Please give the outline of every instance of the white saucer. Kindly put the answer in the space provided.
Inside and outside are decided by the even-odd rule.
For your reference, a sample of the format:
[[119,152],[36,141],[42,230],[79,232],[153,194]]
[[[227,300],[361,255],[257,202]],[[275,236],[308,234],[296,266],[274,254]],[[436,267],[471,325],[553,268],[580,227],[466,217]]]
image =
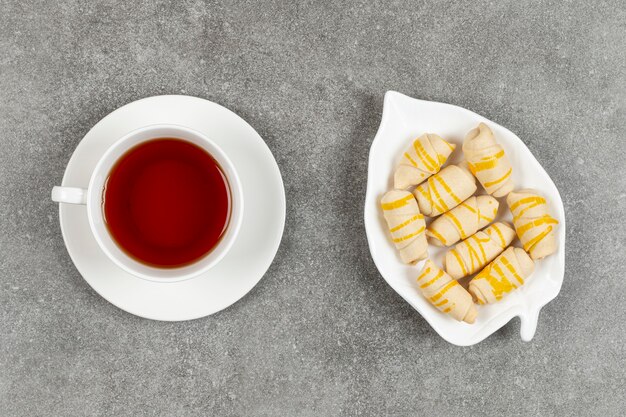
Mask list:
[[159,283],[147,281],[128,274],[119,268],[101,251],[90,230],[85,206],[60,204],[60,223],[66,247],[79,272],[94,290],[117,307],[135,315],[155,320],[174,321],[188,320],[203,317],[222,310],[240,299],[258,283],[269,267],[278,249],[284,228],[286,209],[284,188],[278,166],[265,142],[253,128],[233,112],[213,102],[189,96],[155,96],[130,103],[116,110],[101,120],[87,133],[74,152],[67,166],[62,185],[86,188],[93,170],[100,156],[114,141],[130,131],[149,124],[166,123],[183,125],[202,132],[218,144],[230,157],[238,172],[242,183],[246,208],[238,239],[224,259],[208,272],[195,278],[177,283]]

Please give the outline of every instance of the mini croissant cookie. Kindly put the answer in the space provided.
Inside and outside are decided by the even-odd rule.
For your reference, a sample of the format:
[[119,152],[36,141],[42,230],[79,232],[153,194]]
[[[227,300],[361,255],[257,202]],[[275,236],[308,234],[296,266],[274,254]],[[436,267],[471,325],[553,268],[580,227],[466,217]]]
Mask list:
[[448,142],[439,136],[435,134],[426,133],[414,140],[412,144],[405,151],[394,173],[394,189],[405,189],[411,186],[418,185],[432,175],[438,172],[449,156],[455,148],[455,145]]
[[515,236],[515,231],[508,224],[497,222],[485,229],[474,234],[457,245],[446,253],[444,261],[444,265],[447,273],[456,280],[478,271],[486,265],[498,255],[511,243]]
[[421,211],[424,215],[434,217],[450,210],[458,205],[473,194],[477,189],[474,178],[468,170],[462,165],[449,165],[420,185],[413,192],[417,199],[418,204]]
[[470,324],[474,323],[477,315],[477,311],[473,303],[472,296],[455,280],[438,267],[428,258],[421,274],[417,280],[418,286],[424,297],[440,311],[448,314],[458,321],[464,321]]
[[525,280],[531,275],[534,269],[534,263],[525,251],[519,248],[510,247],[486,267],[469,282],[469,291],[477,300],[478,304],[489,304],[500,300],[504,296],[523,285]]
[[424,216],[420,214],[418,206],[413,195],[407,191],[392,190],[388,192],[382,197],[381,204],[382,210],[390,232],[392,240],[399,251],[400,257],[405,264],[414,263],[427,257],[427,243],[425,233],[425,223]]
[[541,259],[555,252],[557,248],[555,233],[556,226],[559,222],[549,214],[545,198],[540,195],[534,190],[527,189],[511,192],[506,199],[513,216],[513,222],[518,236],[524,248],[530,255],[533,260]]
[[490,128],[485,123],[480,123],[478,127],[471,130],[467,134],[462,147],[465,158],[468,162],[470,171],[473,173],[488,193],[496,197],[500,197],[504,196],[514,189],[514,185],[511,177],[512,171],[512,167],[501,145],[496,142]]
[[474,196],[469,198],[453,209],[445,213],[430,224],[426,231],[426,234],[432,244],[439,246],[450,246],[462,239],[465,239],[489,224],[496,216],[499,205],[498,201],[493,197],[486,195]]

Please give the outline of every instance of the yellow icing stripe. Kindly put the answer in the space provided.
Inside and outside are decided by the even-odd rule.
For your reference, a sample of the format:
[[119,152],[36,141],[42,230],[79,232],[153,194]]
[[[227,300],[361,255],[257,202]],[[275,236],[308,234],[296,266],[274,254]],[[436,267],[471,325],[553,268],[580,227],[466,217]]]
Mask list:
[[428,266],[417,279],[418,282],[424,278],[424,277],[428,275],[431,269]]
[[413,159],[408,153],[409,152],[405,152],[404,156],[407,158],[414,167],[419,169],[419,168],[416,163]]
[[423,154],[428,161],[432,166],[433,171],[437,171],[439,167],[439,165],[430,155],[425,149],[421,143],[419,143],[420,150],[424,153]]
[[451,311],[451,307],[449,307],[443,310],[442,311],[443,313],[447,313]]
[[406,221],[390,229],[390,232],[393,232],[397,231],[413,222],[414,221],[419,219],[423,219],[425,217],[421,214],[417,214]]
[[507,293],[511,291],[517,287],[510,282],[506,277],[504,273],[498,264],[494,264],[493,269],[497,272],[501,279],[499,281],[494,277],[490,275],[493,279],[489,281],[492,286],[493,294],[497,297],[501,297],[503,293]]
[[[543,204],[546,204],[546,200],[541,197],[528,197],[518,201],[511,207],[517,208],[522,201],[525,201],[530,203],[516,214],[513,219],[514,223],[518,220],[529,210]],[[512,213],[514,209],[511,209]]]
[[467,209],[473,213],[476,213],[476,209],[475,209],[466,203],[464,202],[463,202],[459,205]]
[[504,152],[503,150],[495,154],[482,158],[481,161],[474,164],[469,164],[473,173],[494,168],[498,164],[498,159],[504,156]]
[[539,226],[543,224],[557,224],[558,222],[557,220],[548,215],[545,215],[541,217],[531,221],[517,228],[517,232],[520,238],[528,231],[533,228]]
[[461,200],[454,194],[452,190],[448,185],[440,176],[436,176],[436,178],[443,187],[446,192],[454,199],[457,204],[461,203]]
[[477,266],[480,266],[481,262],[477,252],[475,250],[471,245],[470,241],[469,240],[465,242],[470,256],[471,269],[470,273],[475,271],[476,269],[474,262],[475,258],[477,262]]
[[447,145],[450,149],[451,151],[455,151],[454,150],[456,146],[444,140],[442,140],[443,143]]
[[[491,288],[492,293],[497,300],[500,300],[502,297],[502,293],[506,293],[510,291],[512,287],[510,283],[500,268],[497,264],[491,264],[482,271],[475,279],[479,278],[487,281]],[[499,279],[490,273],[493,269],[499,275]]]
[[485,279],[488,274],[489,276],[493,263],[488,265],[481,271],[472,279],[472,282],[481,279]]
[[464,263],[462,259],[457,252],[456,249],[454,249],[450,251],[455,257],[460,265],[464,275],[468,275],[468,272]]
[[428,229],[430,233],[442,243],[442,244],[447,246],[447,243],[445,238],[435,230],[433,229]]
[[424,189],[423,185],[421,185],[417,187],[416,190],[430,202],[432,203],[430,196]]
[[509,177],[512,173],[512,168],[510,168],[507,173],[500,178],[496,180],[483,184],[485,188],[486,187],[489,187],[493,185],[495,185],[503,181]]
[[477,238],[476,235],[473,235],[472,237],[473,239],[477,244],[483,256],[484,261],[482,262],[486,263],[487,261],[487,257],[482,244],[482,241]]
[[546,230],[538,235],[534,238],[524,244],[524,248],[527,252],[531,250],[533,246],[534,246],[541,240],[546,236],[553,230],[552,226],[549,226]]
[[473,235],[473,238],[477,241],[483,243],[489,242],[491,239],[488,237],[487,237],[483,239],[478,238],[476,235]]
[[473,213],[478,215],[479,219],[482,218],[488,221],[489,222],[493,220],[493,218],[489,218],[483,215],[482,214],[479,209],[474,209],[476,208],[472,207],[464,202],[460,204],[463,207],[467,209]]
[[502,257],[501,260],[504,265],[513,275],[518,281],[521,285],[525,284],[523,278],[519,276],[516,270],[506,257]]
[[497,273],[500,279],[498,280],[502,283],[504,283],[508,284],[507,287],[509,286],[512,288],[508,288],[504,291],[506,292],[511,291],[509,290],[513,288],[516,287],[512,284],[510,282],[506,276],[506,275],[498,263],[493,264],[493,270]]
[[[434,182],[434,178],[440,179],[439,178],[439,176],[429,177],[428,182],[429,186],[429,190],[433,191],[438,201],[441,205],[442,206],[438,208],[438,211],[448,211],[449,209],[441,197]],[[443,210],[440,209],[443,208]]]
[[504,238],[504,237],[497,225],[498,224],[494,224],[493,226],[492,224],[492,230],[495,230],[500,239],[502,243],[501,247],[504,248],[507,246],[506,241]]
[[437,307],[440,307],[444,305],[448,302],[448,299],[443,299],[442,301],[436,304],[433,304]]
[[515,209],[521,205],[528,203],[534,202],[536,204],[545,204],[546,200],[542,197],[536,196],[530,196],[532,197],[527,197],[519,200],[510,206],[510,210],[513,212]]
[[[434,202],[431,197],[430,192],[430,187],[427,194],[424,184],[421,185],[416,188],[416,189],[429,203],[431,207],[432,211],[442,211],[439,207],[434,204]],[[429,180],[432,178],[430,176]]]
[[513,217],[513,222],[515,222],[519,220],[527,211],[540,205],[540,203],[533,203],[535,204],[530,204],[522,209],[521,209],[517,215]]
[[460,222],[452,212],[448,212],[443,215],[447,217],[454,223],[458,230],[460,234],[462,239],[465,239],[467,236]]
[[479,219],[481,218],[487,221],[488,223],[492,221],[495,217],[495,213],[494,212],[494,217],[488,217],[481,214],[479,214]]
[[489,155],[481,158],[481,160],[485,160],[498,159],[504,156],[504,150],[502,150],[497,153],[492,155]]
[[420,288],[425,288],[431,285],[437,281],[438,279],[442,277],[444,273],[443,270],[439,270],[439,271],[434,278],[433,278],[420,286]]
[[420,229],[413,233],[403,236],[402,237],[393,239],[394,244],[395,243],[398,243],[409,239],[413,237],[418,235],[423,232],[425,228],[423,227],[420,228]]
[[403,207],[404,206],[414,197],[410,194],[400,199],[387,203],[381,203],[381,206],[383,210],[391,210]]
[[[436,165],[435,161],[430,157],[424,148],[419,139],[414,142],[414,147],[416,154],[422,163],[423,163],[427,170],[431,171],[431,172],[436,170]],[[430,165],[429,161],[432,161],[433,165]]]
[[429,299],[433,302],[434,302],[440,299],[448,290],[457,285],[459,285],[456,280],[452,280],[442,288],[433,296]]

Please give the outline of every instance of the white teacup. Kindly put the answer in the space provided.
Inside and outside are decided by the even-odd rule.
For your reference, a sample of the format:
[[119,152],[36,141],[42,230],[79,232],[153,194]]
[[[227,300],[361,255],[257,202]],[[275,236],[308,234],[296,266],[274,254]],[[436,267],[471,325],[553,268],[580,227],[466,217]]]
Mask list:
[[[93,172],[87,189],[55,186],[52,190],[52,200],[56,202],[86,205],[90,228],[96,240],[103,251],[114,263],[129,273],[141,278],[158,282],[176,282],[191,278],[201,274],[217,264],[226,254],[232,246],[241,226],[243,215],[243,195],[242,186],[233,164],[221,148],[201,133],[189,128],[176,125],[163,124],[146,126],[131,132],[118,140],[102,155]],[[102,209],[104,185],[111,169],[122,155],[135,146],[148,140],[164,137],[181,139],[203,148],[216,160],[222,169],[230,185],[231,201],[231,214],[227,228],[218,244],[205,256],[191,264],[175,268],[160,268],[141,263],[125,253],[112,238],[105,224]]]

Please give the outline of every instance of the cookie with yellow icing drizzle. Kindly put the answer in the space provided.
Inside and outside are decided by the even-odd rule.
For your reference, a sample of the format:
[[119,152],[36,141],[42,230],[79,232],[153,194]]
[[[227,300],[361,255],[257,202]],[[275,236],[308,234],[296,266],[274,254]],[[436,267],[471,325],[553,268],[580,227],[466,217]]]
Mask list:
[[471,280],[469,284],[469,292],[472,294],[479,304],[489,304],[500,300],[506,295],[523,285],[525,281],[532,273],[534,269],[534,262],[525,251],[519,248],[510,247],[499,256]]
[[534,190],[526,189],[511,192],[507,197],[507,203],[513,216],[513,222],[518,236],[524,248],[534,260],[540,259],[554,253],[557,249],[556,238],[555,233],[558,221],[550,215],[547,205],[546,199]]
[[425,298],[440,311],[449,315],[458,321],[464,321],[471,324],[475,322],[477,311],[473,303],[472,297],[459,283],[428,259],[425,263],[423,270],[417,280],[418,287]]
[[485,123],[480,123],[478,127],[473,129],[467,134],[462,147],[465,158],[468,162],[469,169],[476,177],[488,193],[496,197],[500,197],[504,196],[514,189],[514,184],[512,178],[512,167],[501,145],[497,143],[491,130]]
[[455,148],[456,145],[449,143],[439,136],[431,133],[426,133],[414,140],[403,154],[396,168],[394,175],[394,189],[403,189],[420,184],[433,174],[437,173]]
[[515,230],[505,223],[497,222],[485,229],[476,233],[458,244],[446,253],[444,261],[444,266],[447,273],[453,278],[458,279],[472,274],[480,270],[498,255],[511,243],[515,236]]
[[421,212],[427,216],[434,217],[450,210],[460,204],[474,193],[477,189],[474,178],[464,165],[449,165],[436,174],[429,177],[427,181],[419,185],[413,192],[416,197]]
[[445,213],[432,222],[426,230],[426,234],[432,244],[439,246],[450,246],[472,235],[492,222],[496,215],[498,210],[499,204],[497,200],[491,196],[485,195],[480,196],[472,196],[453,209]]
[[427,242],[425,234],[425,222],[424,217],[420,212],[417,204],[413,195],[407,191],[393,190],[386,193],[381,200],[381,207],[390,232],[391,238],[397,249],[403,262],[408,264],[414,263],[427,257]]

